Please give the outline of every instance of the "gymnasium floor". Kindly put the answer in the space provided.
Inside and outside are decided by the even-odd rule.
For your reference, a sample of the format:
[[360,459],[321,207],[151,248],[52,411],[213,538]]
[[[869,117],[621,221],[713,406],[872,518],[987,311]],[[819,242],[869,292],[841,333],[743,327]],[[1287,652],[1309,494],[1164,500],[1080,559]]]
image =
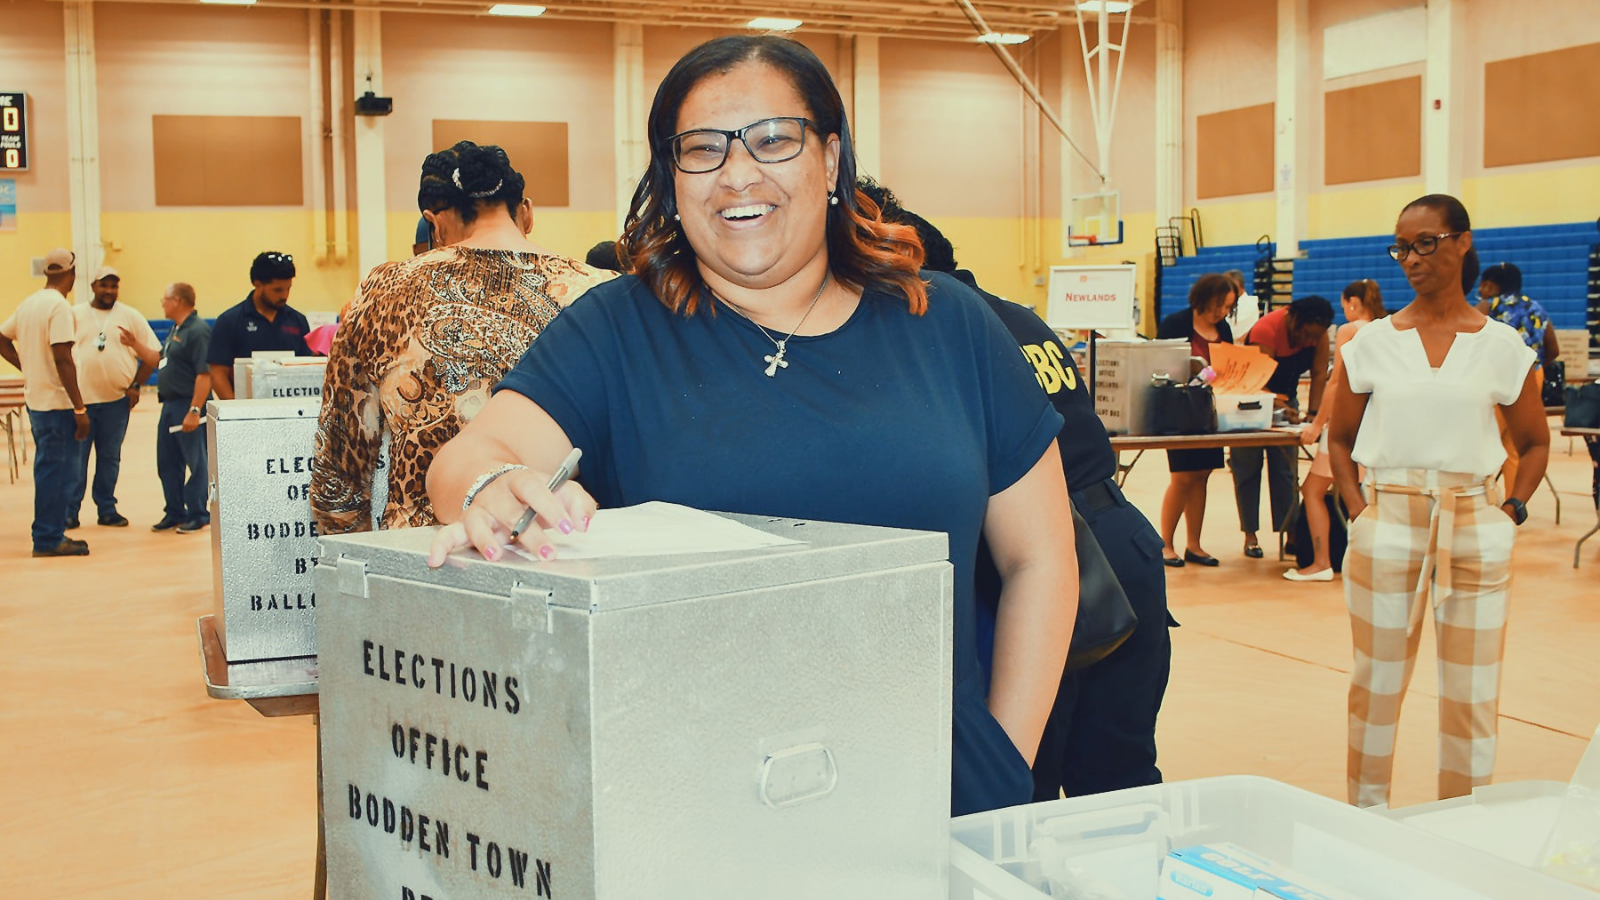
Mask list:
[[[315,840],[315,735],[309,718],[264,719],[243,703],[210,700],[205,693],[195,635],[195,618],[211,611],[212,572],[210,532],[184,536],[147,530],[162,512],[154,470],[155,399],[148,395],[135,412],[125,448],[119,503],[132,528],[97,528],[91,502],[78,536],[91,542],[87,559],[31,559],[27,537],[32,505],[31,469],[24,468],[15,484],[0,474],[0,556],[7,580],[0,592],[0,898],[277,898],[310,896]],[[1223,560],[1221,568],[1169,570],[1170,605],[1183,626],[1174,632],[1174,666],[1160,731],[1161,764],[1169,780],[1255,772],[1343,800],[1348,634],[1340,583],[1299,585],[1281,580],[1282,563],[1243,559],[1226,471],[1213,475],[1205,547]],[[1600,588],[1600,535],[1586,545],[1582,570],[1571,568],[1573,541],[1596,521],[1589,503],[1590,464],[1580,442],[1554,437],[1550,473],[1561,494],[1563,523],[1555,526],[1553,496],[1541,489],[1520,536],[1503,694],[1498,780],[1568,779],[1600,718]],[[1430,629],[1401,726],[1395,805],[1432,800],[1436,692]],[[1129,494],[1148,515],[1156,512],[1167,477],[1164,454],[1146,454],[1129,481]]]

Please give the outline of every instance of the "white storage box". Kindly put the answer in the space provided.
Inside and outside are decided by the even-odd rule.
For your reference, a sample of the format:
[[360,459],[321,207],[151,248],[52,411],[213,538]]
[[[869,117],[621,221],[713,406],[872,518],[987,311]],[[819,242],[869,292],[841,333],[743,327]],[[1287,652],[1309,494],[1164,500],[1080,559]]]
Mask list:
[[1554,828],[1569,784],[1555,781],[1524,781],[1477,787],[1470,796],[1381,811],[1389,818],[1531,868],[1537,867],[1540,853]]
[[1110,434],[1151,434],[1153,430],[1148,420],[1148,399],[1153,378],[1159,376],[1177,384],[1185,384],[1191,379],[1190,344],[1185,339],[1148,341],[1097,341],[1095,348],[1095,410]]
[[1255,776],[1230,776],[1160,785],[1030,805],[961,817],[952,822],[950,900],[1029,900],[1072,895],[1050,883],[1067,879],[1083,887],[1081,896],[1150,900],[1158,896],[1160,865],[1171,848],[1226,841],[1363,900],[1596,900],[1592,893],[1451,841],[1288,785]]
[[433,528],[323,537],[317,572],[322,764],[330,896],[345,898],[563,898],[567,900],[700,900],[704,898],[927,900],[947,893],[950,794],[952,577],[943,534],[732,515],[746,525],[805,543],[734,552],[493,563],[462,553],[438,570],[424,565]]
[[1215,394],[1215,407],[1218,432],[1229,432],[1265,430],[1271,428],[1275,394],[1268,392],[1249,394]]

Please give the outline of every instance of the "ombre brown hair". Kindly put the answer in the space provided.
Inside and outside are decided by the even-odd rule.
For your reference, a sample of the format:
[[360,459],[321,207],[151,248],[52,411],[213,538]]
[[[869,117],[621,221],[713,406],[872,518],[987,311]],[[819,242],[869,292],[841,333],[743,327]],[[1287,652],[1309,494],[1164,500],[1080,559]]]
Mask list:
[[675,168],[669,139],[676,131],[680,108],[688,95],[703,79],[727,73],[742,63],[756,61],[785,73],[806,105],[809,119],[822,136],[838,135],[837,205],[827,208],[826,238],[830,269],[838,282],[857,289],[876,287],[904,297],[912,314],[926,311],[927,288],[918,273],[925,255],[913,228],[879,222],[877,206],[853,188],[858,180],[854,150],[839,91],[822,63],[803,43],[771,35],[719,37],[696,47],[677,62],[658,87],[647,122],[650,163],[635,192],[617,249],[623,266],[650,286],[658,299],[671,310],[691,316],[709,295],[696,265],[696,253],[676,222]]
[[1364,279],[1351,283],[1345,287],[1342,293],[1342,297],[1348,299],[1356,299],[1370,320],[1376,320],[1387,316],[1387,311],[1378,284],[1371,279]]

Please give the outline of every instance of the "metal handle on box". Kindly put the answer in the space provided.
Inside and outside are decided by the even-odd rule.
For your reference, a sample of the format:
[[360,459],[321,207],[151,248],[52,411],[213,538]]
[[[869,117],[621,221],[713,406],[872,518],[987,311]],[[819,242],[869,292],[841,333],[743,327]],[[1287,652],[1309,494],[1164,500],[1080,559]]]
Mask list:
[[762,764],[759,786],[759,795],[763,803],[774,809],[791,807],[823,797],[831,793],[838,782],[837,766],[830,750],[819,743],[811,743],[769,753]]

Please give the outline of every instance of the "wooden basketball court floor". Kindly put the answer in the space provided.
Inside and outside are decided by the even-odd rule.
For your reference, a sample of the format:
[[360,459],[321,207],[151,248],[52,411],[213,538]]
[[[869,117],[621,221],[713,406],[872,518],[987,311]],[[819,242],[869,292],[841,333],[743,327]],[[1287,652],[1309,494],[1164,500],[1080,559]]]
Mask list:
[[[129,529],[98,528],[88,500],[79,537],[89,540],[93,555],[79,559],[30,559],[31,469],[24,467],[15,484],[0,476],[0,898],[281,898],[310,896],[315,842],[315,733],[309,717],[264,719],[245,704],[207,698],[195,635],[195,618],[212,610],[211,536],[149,532],[162,510],[154,463],[155,402],[148,394],[132,416],[119,489],[121,511],[134,522]],[[1214,474],[1204,540],[1221,567],[1168,570],[1171,605],[1177,620],[1171,682],[1160,725],[1160,763],[1169,780],[1254,772],[1343,800],[1349,635],[1340,584],[1293,584],[1280,579],[1283,563],[1242,558],[1228,473]],[[1600,536],[1586,545],[1582,570],[1571,568],[1573,541],[1596,521],[1589,503],[1590,463],[1581,443],[1554,437],[1551,473],[1564,507],[1558,527],[1549,490],[1540,490],[1519,540],[1501,711],[1498,781],[1569,778],[1600,718]],[[1435,674],[1429,629],[1400,731],[1394,803],[1406,805],[1434,799]],[[1129,479],[1129,494],[1151,516],[1168,478],[1163,454],[1148,454]]]

